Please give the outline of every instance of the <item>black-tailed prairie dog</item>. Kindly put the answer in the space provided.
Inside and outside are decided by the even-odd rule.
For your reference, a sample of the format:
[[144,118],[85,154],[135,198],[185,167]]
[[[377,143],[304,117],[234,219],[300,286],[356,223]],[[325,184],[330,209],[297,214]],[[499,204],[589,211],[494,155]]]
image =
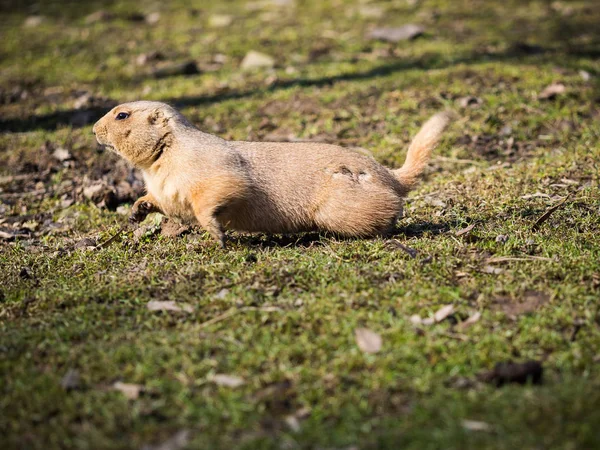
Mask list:
[[224,229],[251,232],[286,233],[316,230],[327,230],[343,236],[371,236],[390,232],[402,211],[403,198],[416,183],[449,120],[449,113],[439,113],[427,121],[411,143],[404,166],[394,170],[382,166],[371,157],[343,147],[321,143],[289,143],[228,141],[200,131],[171,106],[160,102],[138,101],[119,105],[110,111],[94,125],[93,130],[99,143],[116,152],[142,171],[148,193],[133,204],[131,220],[139,221],[152,212],[160,212],[188,223],[199,223],[219,244],[224,245]]

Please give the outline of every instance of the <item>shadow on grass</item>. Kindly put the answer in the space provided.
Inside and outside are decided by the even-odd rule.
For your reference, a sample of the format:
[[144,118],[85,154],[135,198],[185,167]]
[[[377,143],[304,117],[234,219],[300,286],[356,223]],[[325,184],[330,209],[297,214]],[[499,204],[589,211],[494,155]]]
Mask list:
[[258,248],[266,249],[291,247],[296,248],[309,248],[327,245],[328,241],[348,242],[350,241],[380,239],[399,239],[417,237],[422,237],[426,234],[436,236],[446,233],[465,224],[464,220],[448,220],[450,221],[432,222],[424,222],[402,226],[398,226],[389,234],[378,238],[346,237],[329,232],[307,232],[295,234],[276,234],[272,235],[259,233],[260,234],[234,234],[228,236],[228,244],[236,246]]
[[[537,64],[553,62],[561,67],[580,71],[580,58],[594,59],[600,57],[600,29],[597,25],[598,14],[594,8],[596,1],[586,1],[586,9],[578,14],[566,15],[549,9],[548,26],[545,30],[534,22],[524,22],[519,24],[519,33],[513,33],[502,36],[507,50],[493,54],[485,50],[452,59],[437,53],[428,54],[419,59],[407,60],[403,59],[380,65],[364,71],[356,71],[325,77],[281,80],[268,87],[256,86],[246,89],[222,92],[212,95],[188,96],[159,99],[178,107],[190,107],[246,98],[296,87],[322,87],[345,81],[365,81],[413,69],[426,70],[446,68],[457,64],[474,65],[484,62],[496,62]],[[42,115],[32,115],[25,117],[0,119],[0,132],[20,132],[36,130],[52,130],[62,126],[83,127],[95,122],[111,108],[95,107],[88,109],[68,109]],[[25,5],[32,2],[16,2],[12,0],[0,0],[0,5],[7,6]],[[544,46],[530,45],[525,41],[535,35],[540,42],[544,42]],[[455,20],[468,20],[473,14],[461,14],[456,16]],[[139,84],[142,79],[127,79],[123,83]],[[48,12],[53,10],[50,6],[62,2],[48,2]],[[596,88],[600,88],[596,82]]]
[[[417,69],[423,70],[440,69],[459,64],[474,65],[484,62],[501,61],[540,62],[540,56],[534,53],[530,54],[519,48],[514,48],[507,52],[502,54],[481,53],[451,61],[442,61],[439,55],[431,55],[422,60],[416,61],[398,61],[378,66],[365,71],[345,73],[328,77],[323,77],[311,79],[303,78],[279,81],[268,87],[254,87],[249,89],[224,92],[218,94],[187,97],[164,98],[160,100],[180,108],[212,104],[231,100],[242,99],[296,87],[317,87],[330,86],[338,82],[368,80],[386,76],[408,70]],[[31,115],[27,117],[0,119],[0,132],[23,132],[37,130],[54,130],[60,127],[67,126],[78,128],[92,124],[110,110],[112,106],[84,109],[74,109],[62,110],[42,115]],[[572,56],[600,57],[600,49],[578,52]],[[569,62],[563,61],[562,66],[569,67]]]

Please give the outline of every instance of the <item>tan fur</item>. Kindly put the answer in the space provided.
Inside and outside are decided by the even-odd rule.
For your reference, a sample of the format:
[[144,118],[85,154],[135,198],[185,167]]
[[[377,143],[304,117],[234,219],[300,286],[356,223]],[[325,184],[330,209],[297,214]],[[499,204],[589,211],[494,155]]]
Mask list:
[[[405,163],[400,169],[392,170],[385,168],[368,155],[333,145],[318,143],[286,143],[227,141],[196,129],[178,112],[166,104],[155,102],[133,102],[117,106],[95,124],[94,131],[99,142],[117,153],[142,170],[148,193],[134,204],[132,220],[139,221],[149,212],[159,211],[187,222],[198,223],[219,242],[223,244],[223,230],[282,233],[318,230],[328,230],[344,236],[370,236],[389,232],[402,212],[402,199],[416,183],[450,118],[448,113],[437,114],[426,123],[410,145]],[[126,113],[128,118],[116,120],[118,113]]]

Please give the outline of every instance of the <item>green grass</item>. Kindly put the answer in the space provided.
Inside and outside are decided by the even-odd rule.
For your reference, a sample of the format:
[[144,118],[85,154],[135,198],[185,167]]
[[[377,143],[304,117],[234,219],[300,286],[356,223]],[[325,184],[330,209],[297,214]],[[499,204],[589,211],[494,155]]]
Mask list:
[[[0,230],[25,234],[0,243],[0,437],[1,448],[137,448],[162,442],[181,430],[190,430],[186,448],[416,448],[600,448],[600,239],[599,144],[600,12],[593,1],[476,1],[370,2],[384,13],[370,18],[359,1],[298,1],[295,7],[252,2],[147,2],[47,3],[7,6],[2,13],[0,49],[0,176],[17,176],[0,184]],[[90,124],[114,102],[143,98],[173,102],[202,129],[230,139],[266,139],[273,133],[367,148],[384,164],[401,166],[409,141],[426,118],[441,109],[454,108],[461,116],[446,135],[421,186],[412,194],[394,236],[384,239],[340,240],[328,235],[276,236],[230,234],[228,250],[218,250],[201,230],[174,239],[156,234],[150,218],[148,233],[136,239],[125,215],[87,199],[82,189],[99,180],[112,187],[127,179],[139,196],[136,174],[112,155],[97,153]],[[545,369],[543,384],[495,386],[483,382],[480,375],[501,361],[541,360]],[[136,66],[137,55],[158,49],[169,62],[196,60],[203,74],[155,79],[150,66]],[[370,41],[365,37],[371,27],[423,23],[427,33],[418,40],[393,44]],[[249,49],[269,53],[277,62],[273,71],[242,72],[238,64]],[[364,326],[382,335],[381,352],[364,354],[355,343],[354,330]],[[411,315],[428,316],[449,303],[456,308],[452,316],[437,325],[415,327]],[[152,300],[171,300],[192,305],[192,313],[150,312],[145,305]],[[131,401],[111,387],[117,381],[142,385],[145,392]],[[246,383],[236,388],[214,385],[213,374],[241,376]],[[84,237],[104,242],[117,234],[115,242],[94,250],[74,248]],[[550,100],[537,99],[546,86],[563,82],[567,91]],[[115,15],[111,21],[86,24],[85,16],[102,8]],[[210,16],[217,13],[235,16],[229,28],[211,28]],[[532,225],[548,209],[569,194],[567,201],[534,232]],[[128,20],[132,13],[162,13],[155,25]],[[80,374],[76,389],[65,389],[60,382],[70,369]],[[65,166],[50,155],[59,146],[74,156]],[[79,111],[74,104],[84,91],[98,98]],[[31,10],[45,18],[38,27],[22,26]],[[482,319],[465,330],[457,324],[479,310]],[[469,430],[464,420],[486,422],[486,431]],[[462,107],[461,97],[481,98],[481,105]],[[399,247],[398,242],[418,251],[414,259]],[[476,224],[470,233],[455,235],[469,224]],[[289,417],[298,414],[298,428]]]

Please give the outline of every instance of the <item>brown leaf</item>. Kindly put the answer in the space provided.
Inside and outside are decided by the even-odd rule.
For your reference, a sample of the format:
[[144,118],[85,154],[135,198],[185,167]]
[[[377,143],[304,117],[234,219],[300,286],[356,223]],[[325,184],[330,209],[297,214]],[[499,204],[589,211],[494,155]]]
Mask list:
[[377,333],[373,331],[366,328],[357,328],[355,331],[355,336],[356,342],[359,348],[364,352],[373,354],[379,352],[382,346],[382,340],[381,336]]
[[492,265],[485,265],[481,270],[481,272],[489,274],[498,275],[503,273],[504,271],[504,269],[499,268],[491,266]]
[[557,95],[562,94],[566,92],[566,88],[564,84],[560,83],[553,83],[545,88],[538,96],[538,99],[542,100],[555,98]]
[[161,235],[168,237],[176,237],[181,235],[190,230],[190,226],[181,224],[175,221],[168,219],[164,219],[161,224]]
[[243,378],[234,375],[222,374],[216,374],[209,378],[209,380],[220,386],[235,388],[240,386],[244,384],[245,382]]
[[177,303],[173,301],[151,301],[147,303],[147,308],[151,311],[164,311],[181,312],[185,312],[189,313],[193,312],[193,308],[191,305],[184,303]]
[[474,228],[476,224],[475,223],[466,227],[455,232],[455,236],[460,236],[470,232]]
[[538,218],[532,227],[534,231],[538,230],[543,223],[549,219],[549,218],[553,213],[564,205],[569,197],[568,194],[564,199],[557,204],[548,209],[543,215]]
[[464,329],[468,328],[479,321],[481,317],[481,313],[480,312],[476,312],[473,314],[467,319],[459,324],[460,329]]
[[113,389],[120,391],[127,399],[134,400],[138,398],[140,394],[144,389],[143,385],[125,383],[119,382],[113,383]]
[[441,308],[434,314],[434,318],[435,322],[440,322],[447,318],[449,316],[454,312],[454,306],[450,304],[451,305],[446,305]]
[[93,13],[92,13],[85,17],[85,23],[89,25],[94,23],[101,22],[106,22],[112,20],[114,17],[114,15],[108,11],[100,10]]

